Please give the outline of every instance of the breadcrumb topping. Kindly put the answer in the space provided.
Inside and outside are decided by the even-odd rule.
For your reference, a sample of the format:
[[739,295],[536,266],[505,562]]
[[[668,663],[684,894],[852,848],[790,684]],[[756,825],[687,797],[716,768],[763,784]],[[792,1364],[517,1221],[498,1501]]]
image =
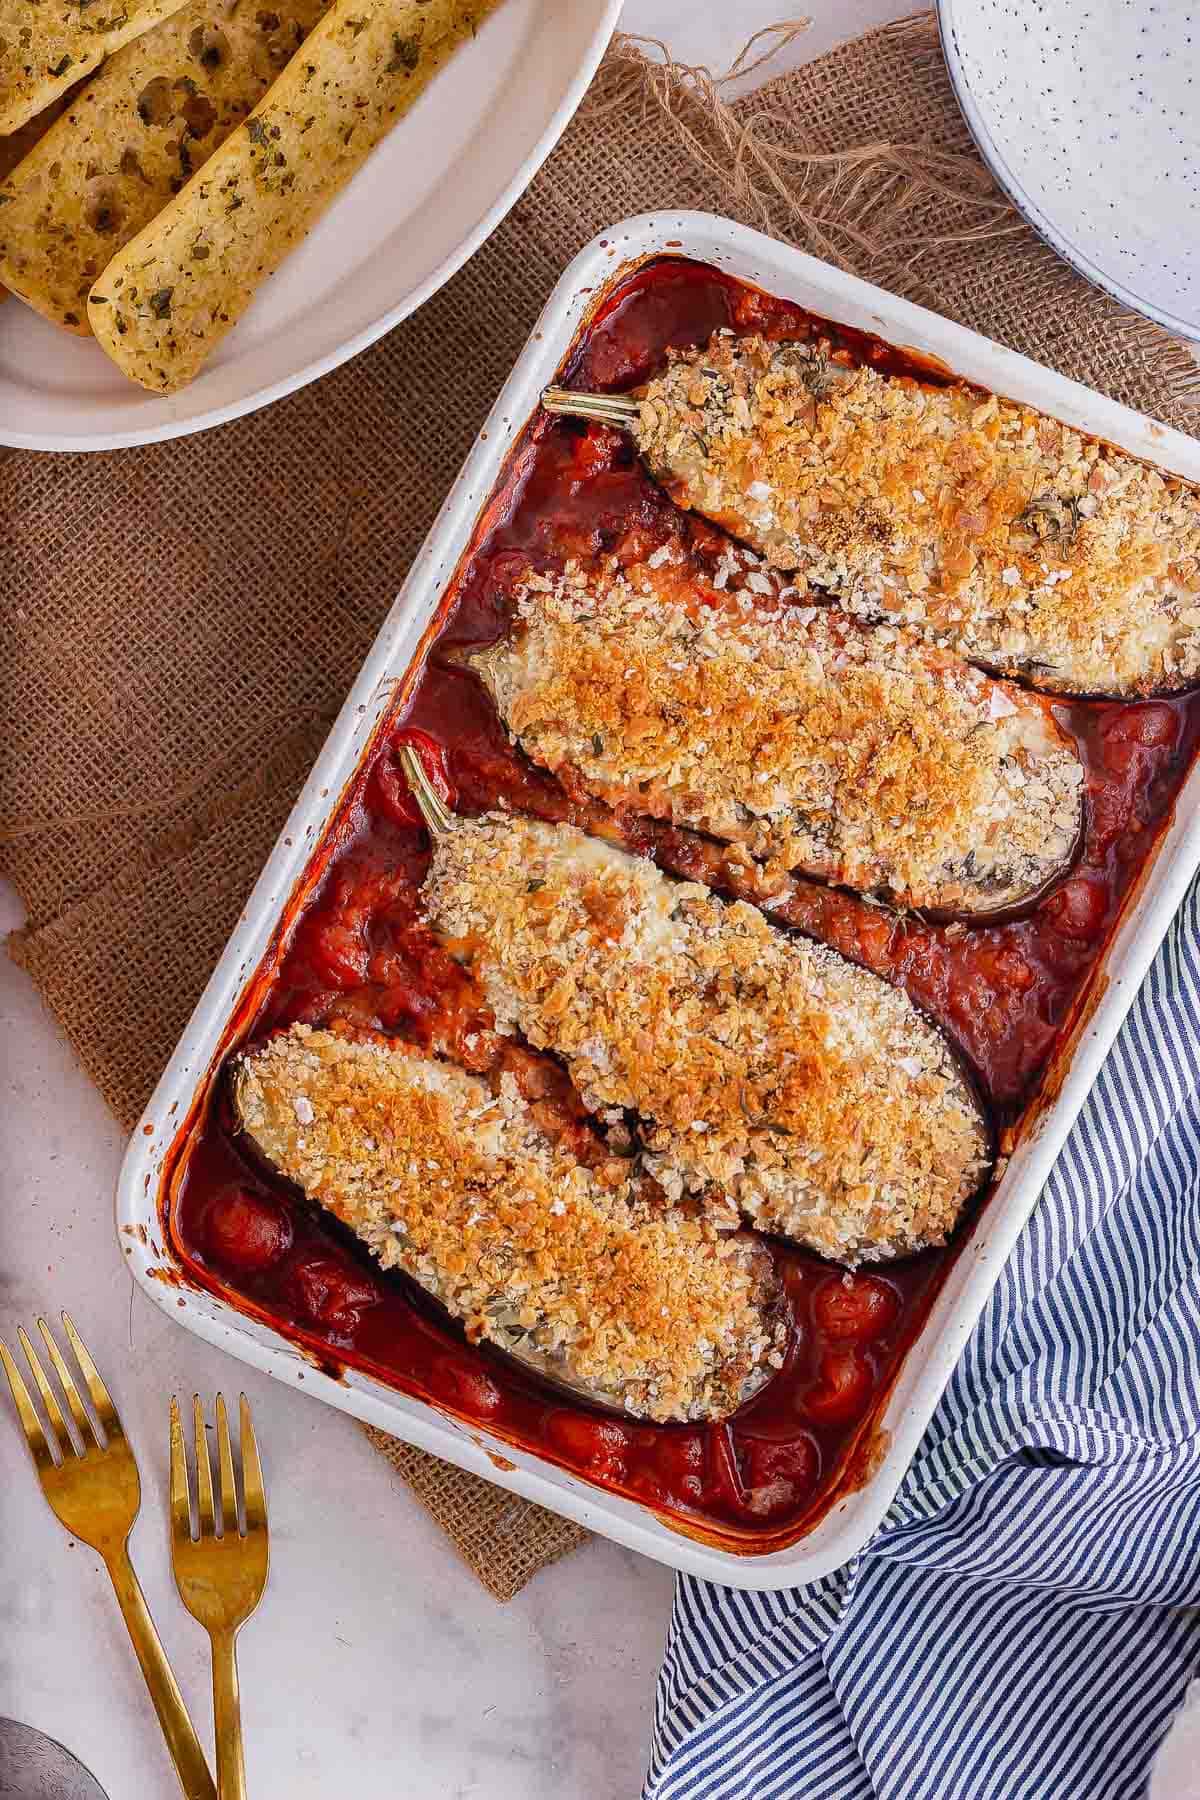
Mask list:
[[1034,410],[963,386],[937,387],[843,363],[822,344],[776,344],[723,331],[705,349],[676,352],[665,374],[645,387],[636,438],[648,463],[680,503],[710,517],[865,618],[904,622],[969,658],[1060,692],[1127,695],[1179,689],[1200,679],[1200,496],[1195,488]]
[[989,1167],[988,1133],[978,1104],[946,1041],[902,993],[824,945],[787,937],[746,903],[723,904],[700,884],[671,882],[651,864],[569,828],[494,813],[438,836],[424,894],[432,925],[469,961],[503,1032],[515,1032],[564,1058],[585,1106],[630,1108],[640,1117],[648,1166],[673,1199],[714,1186],[732,1198],[751,1222],[844,1261],[891,1257],[943,1242]]
[[385,1266],[403,1269],[464,1323],[471,1340],[486,1339],[540,1372],[601,1402],[656,1421],[719,1418],[735,1410],[782,1364],[784,1336],[778,1286],[769,1252],[746,1233],[721,1235],[705,1217],[651,1202],[646,1182],[609,1186],[540,1131],[510,1074],[494,1094],[481,1078],[387,1040],[342,1035],[297,1024],[239,1060],[234,1076],[235,1103],[242,1126],[271,1164],[351,1228]]
[[569,565],[561,575],[525,574],[512,636],[472,660],[510,731],[532,758],[606,800],[747,845],[753,855],[783,870],[797,869],[909,905],[960,911],[991,911],[1034,895],[1069,862],[1080,832],[1083,768],[1044,704],[891,626],[869,627],[831,607],[773,605],[747,593],[722,593],[662,556],[627,570]]

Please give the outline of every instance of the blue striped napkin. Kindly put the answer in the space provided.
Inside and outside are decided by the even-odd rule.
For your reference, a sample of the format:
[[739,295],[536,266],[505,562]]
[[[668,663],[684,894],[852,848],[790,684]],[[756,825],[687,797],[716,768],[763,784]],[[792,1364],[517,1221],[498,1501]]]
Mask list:
[[1128,1800],[1145,1794],[1154,1755],[1200,1659],[1200,1595],[1200,885],[1191,888],[879,1532],[852,1564],[805,1588],[755,1595],[680,1577],[658,1696],[646,1800]]

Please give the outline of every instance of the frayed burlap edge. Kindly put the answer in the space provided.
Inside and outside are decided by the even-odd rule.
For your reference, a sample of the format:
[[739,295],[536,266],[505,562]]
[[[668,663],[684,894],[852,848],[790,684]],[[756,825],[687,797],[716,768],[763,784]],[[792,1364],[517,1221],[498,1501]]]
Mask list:
[[368,1425],[367,1436],[448,1535],[471,1570],[498,1601],[510,1601],[538,1571],[558,1561],[585,1542],[589,1535],[583,1527]]

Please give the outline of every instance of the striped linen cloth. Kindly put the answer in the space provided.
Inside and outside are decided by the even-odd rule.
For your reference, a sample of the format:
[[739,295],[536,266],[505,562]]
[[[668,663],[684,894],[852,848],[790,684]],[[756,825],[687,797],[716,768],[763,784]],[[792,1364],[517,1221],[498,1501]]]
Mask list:
[[681,1576],[659,1684],[646,1800],[1129,1800],[1147,1793],[1153,1758],[1200,1660],[1200,1569],[1200,887],[1192,886],[878,1533],[854,1561],[828,1578],[792,1591],[755,1595]]

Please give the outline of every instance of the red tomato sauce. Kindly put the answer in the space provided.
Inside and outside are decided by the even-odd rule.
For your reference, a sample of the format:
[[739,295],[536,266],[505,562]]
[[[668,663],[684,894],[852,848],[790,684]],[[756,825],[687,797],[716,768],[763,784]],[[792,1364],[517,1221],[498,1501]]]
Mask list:
[[[226,1087],[219,1082],[205,1114],[178,1145],[170,1233],[192,1276],[303,1343],[325,1365],[358,1367],[602,1484],[649,1503],[683,1527],[740,1550],[776,1548],[806,1531],[846,1487],[859,1482],[876,1448],[871,1429],[957,1246],[850,1276],[806,1251],[774,1247],[794,1316],[785,1368],[733,1421],[711,1427],[645,1426],[601,1414],[562,1396],[463,1335],[403,1278],[383,1274],[349,1234],[259,1165],[235,1133]],[[640,559],[670,539],[705,569],[722,553],[719,533],[676,509],[643,471],[626,439],[608,429],[537,416],[514,451],[500,495],[447,603],[423,670],[394,717],[385,722],[332,831],[326,865],[266,980],[251,1036],[295,1022],[346,1018],[421,1043],[452,1038],[471,1067],[499,1054],[521,1058],[552,1113],[586,1156],[592,1129],[563,1072],[547,1057],[500,1047],[468,977],[435,942],[421,920],[418,892],[429,844],[398,765],[399,744],[414,741],[442,795],[467,814],[504,802],[546,818],[588,823],[589,809],[513,750],[481,685],[455,662],[456,651],[494,641],[508,625],[513,578],[530,563],[547,568],[570,556]],[[1087,830],[1076,867],[1024,917],[974,926],[904,917],[815,883],[798,882],[783,919],[901,985],[957,1042],[989,1105],[1003,1146],[1018,1135],[1060,1037],[1081,1012],[1090,975],[1174,802],[1200,737],[1200,696],[1140,703],[1054,702],[1055,714],[1077,742],[1087,770]],[[719,326],[790,338],[828,332],[838,347],[886,369],[941,378],[888,346],[821,321],[699,265],[672,258],[646,267],[618,287],[588,328],[565,373],[572,386],[626,388],[649,376],[669,346],[703,342]],[[719,848],[664,825],[619,821],[626,842],[671,870],[738,891]]]

